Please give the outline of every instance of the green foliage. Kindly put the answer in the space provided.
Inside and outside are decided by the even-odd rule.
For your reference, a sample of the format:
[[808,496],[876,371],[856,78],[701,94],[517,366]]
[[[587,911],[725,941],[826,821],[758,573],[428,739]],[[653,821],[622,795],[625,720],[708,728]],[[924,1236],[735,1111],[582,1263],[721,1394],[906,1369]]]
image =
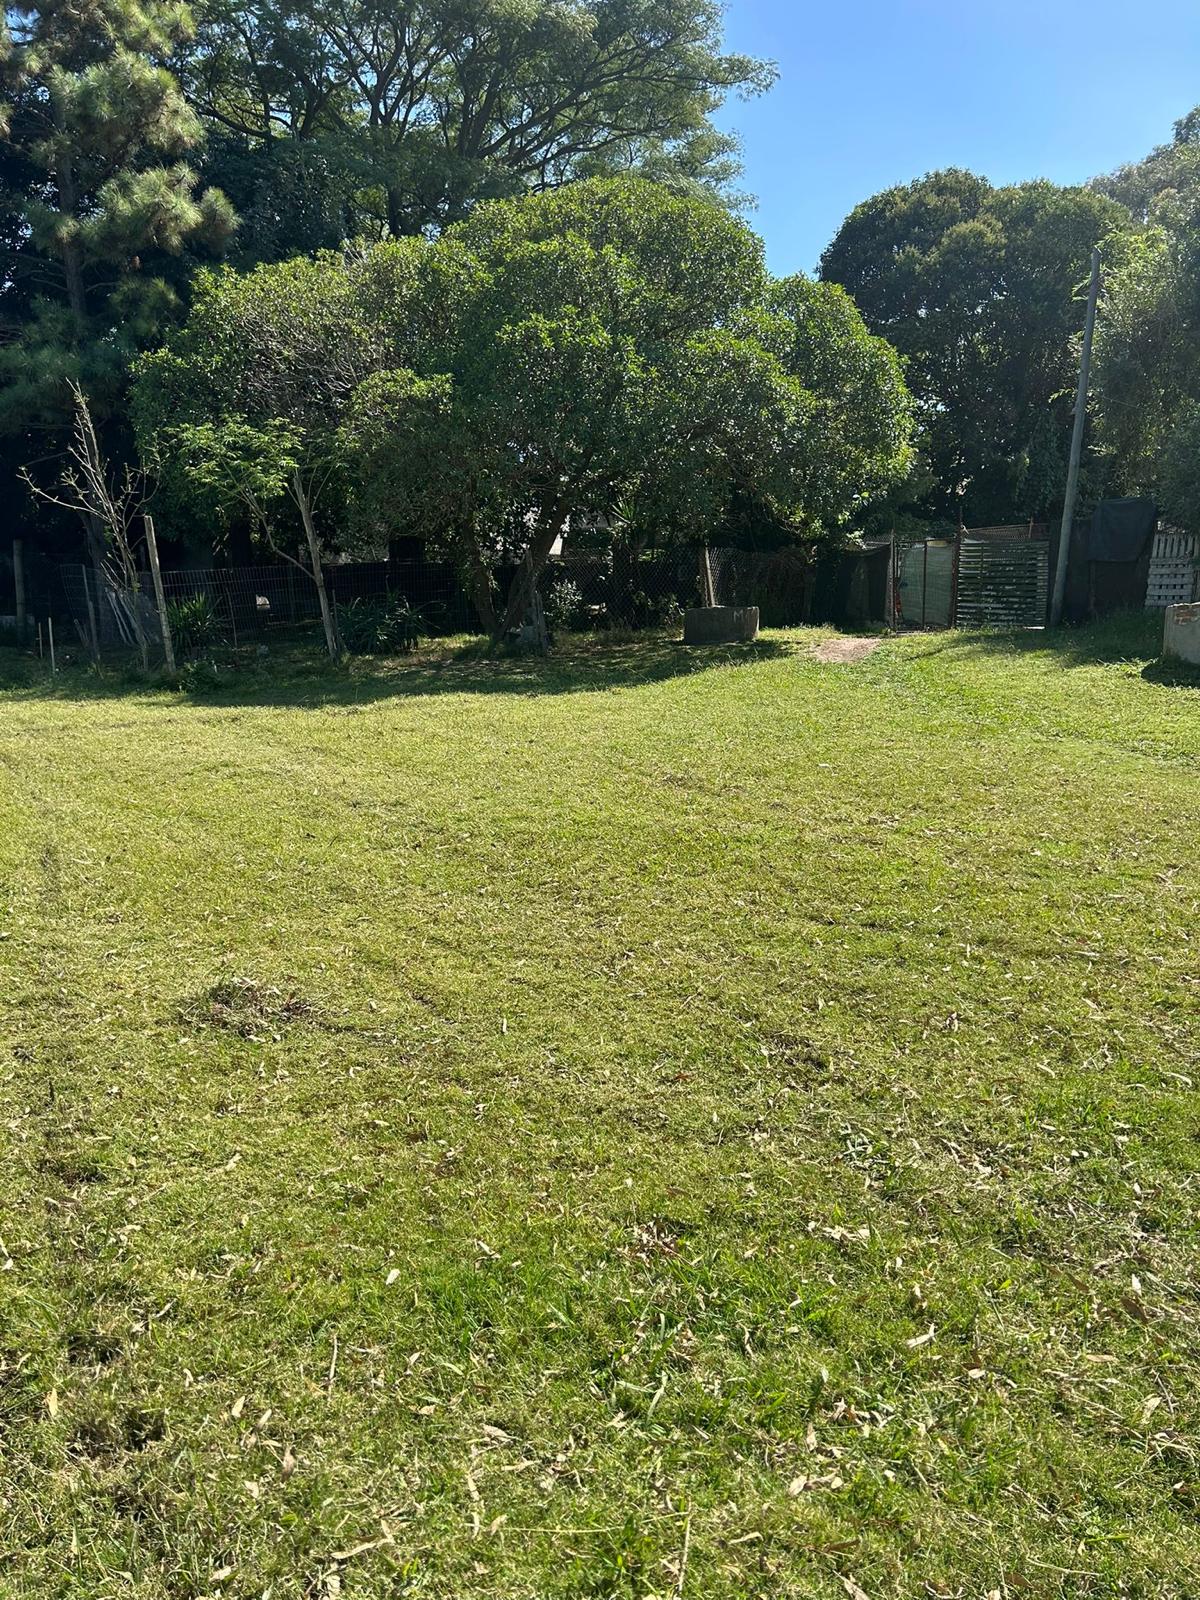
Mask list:
[[485,207],[427,251],[422,268],[450,313],[434,338],[411,349],[408,369],[374,374],[354,395],[344,436],[354,455],[354,477],[375,506],[430,536],[455,538],[464,565],[486,563],[495,553],[493,529],[514,529],[513,559],[531,551],[537,567],[569,514],[617,516],[639,539],[698,534],[723,524],[737,495],[754,495],[788,525],[838,525],[866,498],[904,474],[908,459],[908,404],[894,359],[865,330],[845,296],[796,284],[771,308],[759,240],[721,207],[636,180],[608,180]]
[[588,619],[582,593],[578,585],[570,577],[556,576],[545,594],[543,606],[546,623],[552,635],[568,631],[576,631],[583,627]]
[[127,364],[136,350],[152,341],[179,306],[180,254],[194,246],[221,248],[233,228],[232,210],[218,189],[201,190],[186,157],[201,144],[202,128],[166,63],[191,32],[188,12],[172,3],[131,4],[129,0],[84,0],[80,5],[9,6],[0,66],[7,106],[0,158],[0,213],[19,217],[3,290],[6,318],[16,331],[0,348],[0,431],[60,426],[68,406],[67,378],[81,381],[101,417],[117,404]]
[[[294,237],[287,211],[296,148],[316,180],[296,198],[315,223],[346,207],[348,234],[401,235],[445,227],[477,203],[582,178],[637,170],[673,185],[724,190],[737,173],[736,139],[716,129],[710,118],[729,94],[762,91],[775,77],[771,67],[721,48],[722,16],[717,0],[573,0],[548,5],[532,0],[419,0],[383,13],[369,0],[266,0],[249,10],[235,0],[202,0],[198,38],[180,57],[189,97],[205,120],[244,142],[232,168],[230,143],[215,148],[213,171],[244,201],[250,258],[259,260]],[[265,192],[247,168],[260,158],[283,173],[278,193]]]
[[337,607],[337,629],[343,645],[351,654],[386,655],[405,653],[415,648],[423,630],[422,619],[418,611],[400,596],[379,600],[357,597]]
[[1158,147],[1142,160],[1122,166],[1113,174],[1094,180],[1093,187],[1122,204],[1141,222],[1152,222],[1164,206],[1178,200],[1194,198],[1200,189],[1200,105],[1175,123],[1171,142]]
[[1200,533],[1200,402],[1192,400],[1180,407],[1162,447],[1156,477],[1157,497],[1161,511],[1171,523],[1189,532]]
[[1200,530],[1200,487],[1193,464],[1198,437],[1196,420],[1200,405],[1200,161],[1200,108],[1176,125],[1174,141],[1103,184],[1126,198],[1145,224],[1135,234],[1112,237],[1105,246],[1103,294],[1098,321],[1093,399],[1097,425],[1096,439],[1115,490],[1156,496],[1165,515],[1182,527]]
[[210,648],[221,641],[222,631],[216,607],[209,594],[202,592],[172,601],[168,605],[168,622],[177,655],[184,656]]
[[367,366],[368,336],[354,274],[339,256],[325,255],[257,268],[244,276],[228,268],[199,275],[187,324],[174,331],[164,347],[138,363],[131,402],[132,418],[142,457],[158,472],[168,503],[201,503],[214,514],[248,513],[267,530],[296,485],[311,504],[338,487],[338,430],[342,404]]
[[1063,189],[1042,181],[997,189],[967,171],[947,170],[877,195],[855,208],[822,259],[822,277],[847,288],[872,331],[887,338],[901,354],[920,420],[920,442],[935,484],[923,507],[928,514],[980,524],[1044,516],[1061,501],[1070,433],[1077,337],[1084,317],[1079,292],[1093,247],[1115,230],[1129,227],[1129,216],[1116,202],[1090,189]]
[[503,558],[540,567],[566,519],[604,513],[638,540],[696,534],[723,526],[737,498],[752,498],[790,528],[838,527],[908,470],[910,409],[894,354],[870,336],[844,293],[796,280],[769,290],[760,241],[721,206],[638,180],[593,180],[543,195],[489,205],[438,241],[404,241],[368,251],[201,276],[188,322],[139,367],[132,409],[140,445],[177,503],[247,506],[267,529],[286,499],[332,497],[343,539],[348,525],[375,543],[400,533],[417,533],[456,558],[473,578]]

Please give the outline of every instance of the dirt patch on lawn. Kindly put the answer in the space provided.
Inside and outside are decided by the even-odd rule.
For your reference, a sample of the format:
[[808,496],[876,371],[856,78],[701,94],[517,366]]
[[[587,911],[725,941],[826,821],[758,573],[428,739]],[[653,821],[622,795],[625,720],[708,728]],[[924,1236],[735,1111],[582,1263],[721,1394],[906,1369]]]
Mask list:
[[815,659],[825,664],[851,664],[859,662],[874,653],[884,641],[880,638],[838,638],[825,641],[813,647],[812,653]]

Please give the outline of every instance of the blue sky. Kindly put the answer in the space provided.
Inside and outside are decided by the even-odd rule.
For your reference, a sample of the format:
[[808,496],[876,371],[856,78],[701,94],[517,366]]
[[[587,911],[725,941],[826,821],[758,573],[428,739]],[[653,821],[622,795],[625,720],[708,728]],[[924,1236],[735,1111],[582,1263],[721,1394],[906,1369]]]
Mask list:
[[746,187],[760,202],[749,219],[766,240],[770,264],[777,274],[811,269],[852,205],[883,188],[945,165],[965,166],[1000,184],[1040,176],[1062,183],[1079,182],[1142,155],[1169,138],[1172,122],[1200,101],[1200,5],[1190,0],[875,0],[727,0],[726,47],[777,60],[781,79],[767,97],[748,103],[732,102],[719,119],[743,135]]

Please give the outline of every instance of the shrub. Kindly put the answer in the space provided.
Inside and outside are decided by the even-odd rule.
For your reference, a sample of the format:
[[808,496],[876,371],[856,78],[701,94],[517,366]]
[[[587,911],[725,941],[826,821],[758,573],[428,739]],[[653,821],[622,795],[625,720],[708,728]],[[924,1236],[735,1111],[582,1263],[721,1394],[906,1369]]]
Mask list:
[[392,654],[405,652],[414,648],[423,630],[419,613],[402,598],[389,597],[383,600],[356,598],[337,606],[337,625],[342,644],[351,654]]
[[187,655],[204,650],[221,641],[221,628],[215,604],[211,596],[202,591],[191,596],[169,602],[167,609],[168,619],[175,648],[180,655]]
[[550,586],[543,602],[543,610],[547,626],[551,634],[567,631],[578,631],[582,626],[586,616],[581,589],[571,578],[559,577]]

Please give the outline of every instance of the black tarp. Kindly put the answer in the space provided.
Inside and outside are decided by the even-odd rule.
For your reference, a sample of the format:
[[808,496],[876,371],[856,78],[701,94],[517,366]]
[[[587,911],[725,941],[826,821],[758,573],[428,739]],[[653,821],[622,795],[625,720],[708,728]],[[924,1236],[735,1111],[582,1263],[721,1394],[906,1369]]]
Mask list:
[[1118,611],[1142,609],[1145,600],[1157,513],[1152,500],[1128,498],[1101,501],[1090,519],[1079,519],[1074,524],[1067,578],[1065,617],[1072,622],[1082,622]]
[[1089,560],[1100,563],[1136,564],[1140,561],[1155,531],[1157,516],[1155,502],[1142,498],[1122,498],[1101,501],[1094,511],[1088,532],[1087,555]]

